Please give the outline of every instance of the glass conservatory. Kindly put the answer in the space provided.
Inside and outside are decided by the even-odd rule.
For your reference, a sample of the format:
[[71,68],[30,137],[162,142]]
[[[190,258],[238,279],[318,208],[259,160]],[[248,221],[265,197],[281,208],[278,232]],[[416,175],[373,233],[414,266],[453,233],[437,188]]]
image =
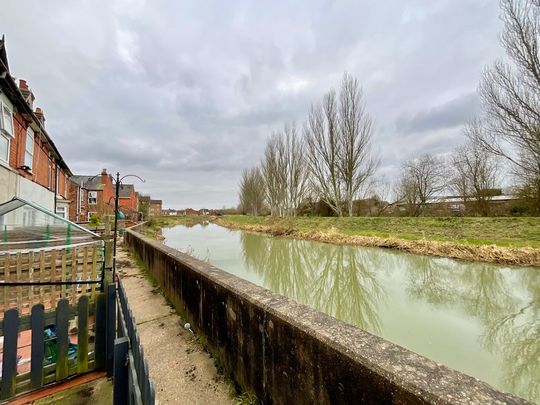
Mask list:
[[2,242],[0,246],[1,251],[15,251],[23,249],[36,249],[54,246],[68,246],[86,244],[100,239],[96,234],[81,226],[65,219],[35,204],[19,198],[15,198],[5,203],[0,205],[0,226],[2,234]]
[[77,224],[63,218],[38,205],[19,198],[15,198],[0,205],[0,230],[1,234],[0,253],[0,315],[10,308],[16,308],[23,314],[28,312],[32,306],[39,303],[44,305],[46,310],[55,308],[59,300],[68,299],[74,305],[82,294],[89,295],[91,301],[101,291],[103,279],[104,257],[104,240],[94,233]]

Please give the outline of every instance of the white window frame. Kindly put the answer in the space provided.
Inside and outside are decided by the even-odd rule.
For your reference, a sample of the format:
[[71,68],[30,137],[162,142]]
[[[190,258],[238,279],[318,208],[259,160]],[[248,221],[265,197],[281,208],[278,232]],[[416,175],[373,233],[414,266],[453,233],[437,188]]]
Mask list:
[[[35,134],[33,130],[32,130],[30,126],[28,126],[26,133],[25,149],[25,153],[24,164],[25,165],[32,169],[33,165],[34,148],[35,138]],[[31,146],[30,148],[28,147]]]
[[57,215],[63,217],[61,218],[67,219],[66,216],[66,211],[67,211],[65,206],[57,206],[56,209],[56,213]]
[[97,216],[97,212],[88,212],[87,215],[87,221],[90,221],[92,215],[96,214]]
[[[15,137],[14,136],[13,111],[4,102],[0,102],[0,130],[4,133],[11,137]],[[9,117],[9,130],[7,129],[6,122],[6,112]]]
[[88,204],[91,205],[96,205],[97,203],[97,191],[88,191]]
[[10,145],[11,139],[11,137],[7,135],[6,135],[2,132],[0,132],[0,137],[5,138],[3,139],[7,140],[7,152],[6,154],[7,160],[4,160],[3,157],[0,156],[0,164],[7,166],[9,165],[10,149],[11,143]]

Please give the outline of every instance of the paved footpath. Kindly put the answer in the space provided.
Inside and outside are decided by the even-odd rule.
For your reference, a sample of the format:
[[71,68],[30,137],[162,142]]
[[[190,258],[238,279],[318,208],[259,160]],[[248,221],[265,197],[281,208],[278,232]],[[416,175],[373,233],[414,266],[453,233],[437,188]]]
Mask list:
[[160,404],[202,404],[206,405],[235,404],[234,398],[229,394],[229,385],[217,371],[212,358],[202,347],[191,332],[182,327],[185,323],[167,303],[157,288],[154,288],[141,272],[127,252],[121,247],[118,252],[117,267],[126,291],[129,303],[137,323],[137,328],[148,364],[150,375],[156,385],[156,401]]

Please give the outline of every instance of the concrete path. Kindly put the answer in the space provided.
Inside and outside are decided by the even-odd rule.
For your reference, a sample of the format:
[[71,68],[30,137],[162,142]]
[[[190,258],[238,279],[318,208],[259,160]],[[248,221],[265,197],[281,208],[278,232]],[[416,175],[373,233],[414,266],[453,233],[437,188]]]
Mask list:
[[190,331],[183,328],[185,323],[167,303],[157,288],[154,288],[141,272],[127,252],[120,247],[118,254],[117,267],[128,297],[129,304],[137,321],[137,327],[148,364],[150,375],[156,385],[156,400],[161,404],[202,404],[206,405],[235,404],[234,398],[229,394],[230,386],[217,371],[212,358],[202,347]]

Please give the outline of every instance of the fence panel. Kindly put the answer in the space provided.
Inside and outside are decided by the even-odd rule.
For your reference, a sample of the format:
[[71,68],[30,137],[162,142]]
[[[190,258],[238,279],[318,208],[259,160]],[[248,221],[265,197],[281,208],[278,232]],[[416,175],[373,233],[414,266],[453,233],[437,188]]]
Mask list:
[[[89,331],[97,324],[105,325],[106,311],[91,311],[90,297],[84,295],[79,298],[77,305],[70,305],[69,299],[60,299],[54,311],[46,311],[43,303],[32,306],[28,321],[24,321],[17,309],[9,309],[0,324],[0,336],[3,336],[3,348],[0,358],[2,365],[2,373],[0,383],[0,400],[10,399],[17,394],[68,378],[74,375],[97,369],[96,345],[99,338],[94,341],[89,338]],[[105,295],[100,292],[101,302],[105,302]],[[77,326],[77,331],[70,329],[70,325]],[[105,335],[101,340],[105,343]],[[105,353],[104,349],[102,359]]]
[[42,303],[47,311],[54,311],[59,300],[68,298],[70,305],[76,305],[79,297],[87,294],[92,302],[101,291],[105,257],[103,240],[87,243],[81,246],[63,247],[50,247],[17,251],[0,251],[0,265],[2,269],[0,276],[0,284],[3,288],[3,294],[0,294],[0,320],[7,309],[18,308],[20,316],[29,315],[31,307],[37,303]]

